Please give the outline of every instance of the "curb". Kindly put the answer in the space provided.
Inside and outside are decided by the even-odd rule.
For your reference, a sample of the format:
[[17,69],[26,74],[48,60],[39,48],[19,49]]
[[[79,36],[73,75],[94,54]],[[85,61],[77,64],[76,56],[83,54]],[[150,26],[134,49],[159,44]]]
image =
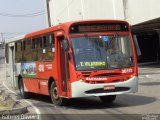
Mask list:
[[16,96],[12,93],[10,93],[1,83],[0,88],[3,90],[0,90],[0,94],[2,97],[1,101],[10,106],[12,108],[7,108],[3,110],[0,110],[0,115],[9,114],[23,114],[28,112],[27,106],[24,106],[23,103],[20,102],[20,100],[17,100],[17,96]]
[[22,108],[18,108],[8,109],[0,111],[0,115],[11,114],[11,115],[14,114],[22,114],[28,112],[27,107],[20,107]]

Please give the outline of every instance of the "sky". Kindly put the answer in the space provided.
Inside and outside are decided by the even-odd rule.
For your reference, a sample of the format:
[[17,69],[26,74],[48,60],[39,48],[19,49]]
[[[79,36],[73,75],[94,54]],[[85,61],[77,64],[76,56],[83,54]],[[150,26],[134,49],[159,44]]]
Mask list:
[[45,28],[46,28],[45,7],[44,9],[44,0],[0,0],[0,42],[2,39],[2,34],[4,39],[11,37],[17,36],[23,34],[38,30]]

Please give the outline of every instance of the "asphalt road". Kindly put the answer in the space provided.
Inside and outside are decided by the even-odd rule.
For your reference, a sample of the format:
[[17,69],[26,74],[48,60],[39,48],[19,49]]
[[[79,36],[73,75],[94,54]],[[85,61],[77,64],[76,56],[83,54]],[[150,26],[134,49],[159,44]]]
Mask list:
[[[66,106],[61,107],[55,106],[55,105],[51,103],[50,97],[45,96],[41,95],[32,94],[30,99],[27,99],[27,101],[31,102],[36,108],[40,113],[41,115],[40,119],[44,120],[48,120],[52,119],[57,120],[76,120],[74,119],[83,120],[113,120],[147,120],[145,119],[146,117],[157,118],[154,120],[160,120],[160,67],[160,62],[159,64],[155,64],[143,66],[139,67],[139,90],[137,93],[131,94],[121,95],[117,96],[117,97],[114,103],[109,105],[105,105],[100,102],[99,98],[93,97],[89,98],[85,98],[73,99],[69,100]],[[30,108],[29,110],[31,114],[34,109]],[[0,60],[0,64],[3,64],[4,60]]]

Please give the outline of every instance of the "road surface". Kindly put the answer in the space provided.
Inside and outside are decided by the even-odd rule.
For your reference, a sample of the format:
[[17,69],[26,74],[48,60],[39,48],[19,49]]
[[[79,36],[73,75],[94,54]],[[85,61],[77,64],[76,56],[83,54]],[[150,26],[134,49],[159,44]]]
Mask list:
[[[45,120],[53,119],[54,120],[76,120],[74,119],[83,120],[113,120],[145,120],[147,119],[142,119],[148,117],[155,118],[155,120],[160,120],[160,66],[160,62],[159,64],[155,64],[146,66],[143,66],[139,67],[139,90],[137,93],[131,94],[121,95],[117,96],[117,97],[114,103],[109,105],[105,105],[100,102],[99,98],[94,97],[88,98],[83,98],[69,100],[66,106],[61,107],[55,106],[55,105],[51,103],[50,97],[45,96],[41,95],[32,94],[29,99],[26,100],[30,102],[31,102],[36,109],[38,110],[41,115],[40,119]],[[4,50],[0,50],[0,57],[1,59],[4,54]],[[0,59],[0,64],[4,64],[4,60]],[[30,113],[35,110],[30,108]],[[1,73],[3,68],[0,68]],[[35,111],[34,114],[36,113]]]

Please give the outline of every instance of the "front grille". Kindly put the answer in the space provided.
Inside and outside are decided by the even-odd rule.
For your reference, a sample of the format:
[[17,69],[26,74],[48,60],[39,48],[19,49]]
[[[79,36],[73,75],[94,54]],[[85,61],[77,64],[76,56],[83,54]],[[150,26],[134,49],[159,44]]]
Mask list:
[[84,77],[89,77],[91,73],[92,72],[81,72]]
[[106,73],[104,74],[99,74],[94,76],[96,77],[100,77],[113,76],[117,76],[122,74],[118,73]]
[[127,91],[131,88],[128,87],[115,87],[115,89],[113,90],[105,90],[102,88],[94,89],[86,91],[85,93],[90,94],[102,93],[106,93],[115,92]]
[[[81,72],[82,78],[84,81],[85,82],[91,84],[96,84],[111,83],[122,82],[130,79],[130,77],[127,77],[123,78],[121,73],[106,73],[94,74],[93,72],[89,71],[83,71]],[[116,78],[119,76],[121,78]],[[91,79],[94,78],[96,79]],[[97,79],[100,78],[102,79]]]

